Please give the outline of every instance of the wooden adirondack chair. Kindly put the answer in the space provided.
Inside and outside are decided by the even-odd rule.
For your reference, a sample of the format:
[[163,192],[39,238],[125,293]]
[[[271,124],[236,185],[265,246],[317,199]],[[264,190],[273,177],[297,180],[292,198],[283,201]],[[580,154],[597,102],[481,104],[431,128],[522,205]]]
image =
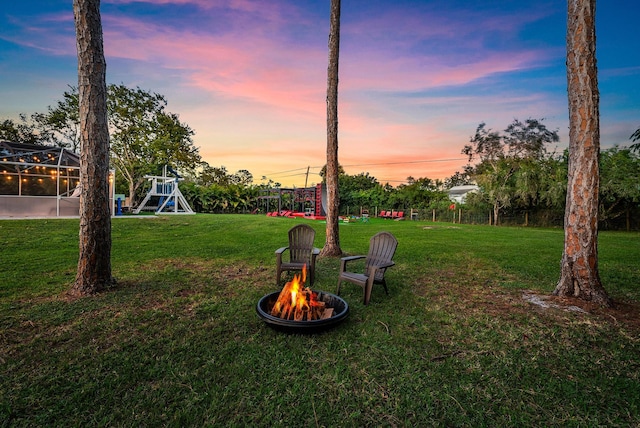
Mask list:
[[[364,305],[369,304],[372,289],[374,283],[382,284],[388,295],[388,291],[384,275],[387,269],[395,265],[392,260],[396,250],[398,243],[397,239],[389,232],[379,232],[370,239],[370,244],[367,256],[362,255],[350,256],[341,258],[341,265],[338,282],[337,293],[339,296],[342,281],[347,281],[361,286],[364,290]],[[364,273],[351,272],[347,271],[348,263],[355,260],[364,259],[365,263]]]
[[[306,264],[311,286],[315,279],[315,264],[317,255],[320,253],[320,249],[314,247],[315,230],[311,226],[304,224],[300,224],[293,227],[288,231],[289,245],[286,247],[281,247],[275,251],[277,267],[276,278],[276,285],[280,287],[281,276],[283,271],[301,271]],[[282,256],[288,249],[289,260]]]

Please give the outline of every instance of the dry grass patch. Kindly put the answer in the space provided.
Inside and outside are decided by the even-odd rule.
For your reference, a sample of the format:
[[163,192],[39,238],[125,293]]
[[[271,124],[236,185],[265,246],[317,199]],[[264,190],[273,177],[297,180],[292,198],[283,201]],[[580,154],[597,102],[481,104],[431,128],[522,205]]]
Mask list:
[[464,318],[480,313],[492,317],[498,317],[502,319],[512,319],[517,315],[527,317],[534,313],[551,322],[575,322],[576,318],[604,324],[626,330],[640,341],[640,304],[635,302],[614,302],[613,308],[606,308],[594,303],[575,298],[555,296],[538,291],[513,289],[497,285],[499,281],[495,279],[488,279],[483,275],[461,273],[448,270],[421,278],[414,290],[416,294],[426,297],[432,302]]

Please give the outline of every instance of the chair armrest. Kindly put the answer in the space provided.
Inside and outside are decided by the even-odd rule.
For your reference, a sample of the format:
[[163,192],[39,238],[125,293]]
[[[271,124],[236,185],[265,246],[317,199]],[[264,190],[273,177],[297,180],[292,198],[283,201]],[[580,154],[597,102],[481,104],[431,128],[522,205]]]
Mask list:
[[315,266],[315,263],[317,258],[320,253],[321,250],[318,248],[314,247],[312,251],[311,260],[312,267],[313,266]]
[[395,265],[395,262],[391,261],[389,262],[373,265],[371,265],[370,268],[381,269],[383,269],[391,267]]
[[354,260],[357,260],[366,258],[366,256],[362,255],[356,255],[354,256],[349,256],[341,258],[341,263],[340,272],[345,272],[346,270],[347,263]]
[[346,262],[363,258],[366,258],[366,256],[362,255],[356,255],[354,256],[350,256],[344,257],[339,260],[344,261]]
[[286,246],[288,247],[282,247],[278,249],[275,251],[277,267],[278,265],[279,267],[282,263],[282,257],[283,253],[290,247]]
[[375,277],[377,271],[379,270],[383,270],[390,267],[394,266],[396,264],[392,261],[389,262],[383,263],[382,263],[375,265],[370,265],[367,274],[367,276],[371,277]]

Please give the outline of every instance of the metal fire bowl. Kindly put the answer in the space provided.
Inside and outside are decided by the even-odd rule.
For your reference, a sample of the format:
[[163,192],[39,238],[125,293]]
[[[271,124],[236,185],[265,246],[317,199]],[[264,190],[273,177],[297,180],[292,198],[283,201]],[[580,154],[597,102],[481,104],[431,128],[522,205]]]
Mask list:
[[271,315],[270,312],[280,293],[280,290],[261,297],[256,307],[256,311],[259,317],[263,319],[269,326],[279,330],[295,333],[316,333],[334,327],[348,317],[349,311],[349,307],[346,301],[339,297],[333,294],[320,291],[316,291],[318,300],[326,303],[326,306],[334,308],[334,312],[332,317],[326,319],[307,321],[298,321],[282,319]]

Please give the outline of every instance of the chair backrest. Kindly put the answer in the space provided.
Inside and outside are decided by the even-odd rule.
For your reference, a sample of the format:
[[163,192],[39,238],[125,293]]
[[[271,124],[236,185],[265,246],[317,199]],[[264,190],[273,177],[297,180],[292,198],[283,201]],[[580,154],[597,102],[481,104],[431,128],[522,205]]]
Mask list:
[[[371,265],[375,265],[381,263],[391,262],[397,248],[398,242],[396,238],[391,233],[382,231],[378,233],[371,238],[370,241],[369,251],[366,260],[366,270],[368,270]],[[384,276],[384,271],[387,269],[379,270],[376,276],[376,280],[382,280]]]
[[294,263],[305,263],[310,266],[314,245],[315,231],[311,226],[304,224],[300,224],[291,228],[288,233],[289,239],[289,245],[290,261]]

